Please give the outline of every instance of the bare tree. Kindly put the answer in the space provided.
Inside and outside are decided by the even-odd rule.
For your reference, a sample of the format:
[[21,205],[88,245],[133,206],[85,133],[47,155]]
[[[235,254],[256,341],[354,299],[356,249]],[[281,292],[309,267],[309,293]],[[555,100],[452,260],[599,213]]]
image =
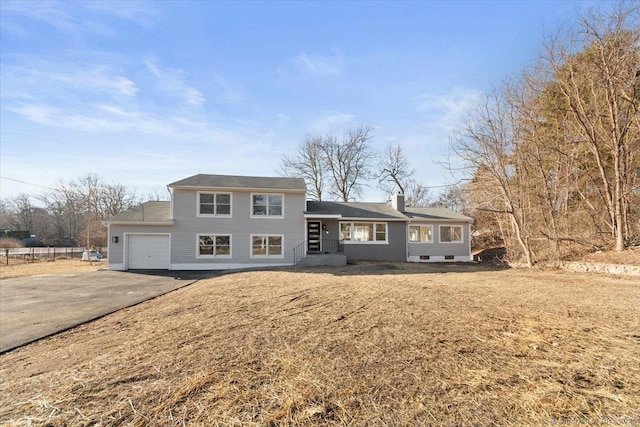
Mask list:
[[307,185],[310,197],[315,200],[322,201],[324,191],[327,172],[327,163],[324,157],[324,151],[322,147],[325,141],[320,135],[306,135],[302,143],[298,148],[297,152],[293,157],[283,156],[280,172],[285,176],[303,178]]
[[346,132],[341,140],[328,134],[325,138],[321,147],[327,166],[331,185],[330,192],[337,198],[345,202],[353,200],[361,194],[363,186],[369,177],[371,170],[372,151],[370,146],[373,137],[371,125],[361,125]]
[[468,198],[466,193],[467,189],[461,184],[446,187],[439,195],[437,199],[431,204],[434,206],[446,208],[455,211],[462,212],[466,214],[469,213],[470,208]]
[[426,207],[432,204],[432,196],[429,189],[415,180],[411,179],[406,185],[405,192],[405,205],[409,207]]
[[33,231],[33,213],[34,207],[32,203],[31,198],[28,194],[22,194],[18,195],[9,202],[11,207],[19,222],[21,229]]
[[485,97],[472,113],[471,117],[467,119],[462,137],[452,141],[452,151],[467,164],[474,177],[473,188],[483,193],[482,202],[475,208],[506,216],[509,220],[515,238],[523,253],[526,263],[530,268],[533,264],[533,254],[528,240],[527,229],[528,214],[524,201],[524,182],[518,156],[518,146],[520,142],[517,110],[511,100],[510,93],[519,89],[509,82],[496,89],[489,95]]
[[20,221],[15,213],[13,205],[11,201],[7,199],[2,199],[4,200],[0,200],[0,228],[15,229],[20,229]]
[[378,165],[378,172],[377,177],[379,187],[388,194],[394,194],[397,190],[402,194],[406,194],[408,189],[408,185],[416,170],[410,168],[409,161],[400,144],[388,144],[381,156]]
[[151,191],[151,192],[147,194],[146,199],[152,201],[168,201],[169,199],[169,193],[166,187],[155,186]]
[[98,204],[99,210],[99,214],[101,218],[109,218],[129,208],[138,203],[138,202],[135,192],[128,189],[123,184],[102,184],[100,191]]
[[398,192],[405,195],[405,205],[412,207],[426,207],[431,201],[429,189],[414,179],[415,169],[411,169],[409,161],[400,144],[389,144],[382,153],[379,161],[376,176],[379,188],[384,191],[390,196]]

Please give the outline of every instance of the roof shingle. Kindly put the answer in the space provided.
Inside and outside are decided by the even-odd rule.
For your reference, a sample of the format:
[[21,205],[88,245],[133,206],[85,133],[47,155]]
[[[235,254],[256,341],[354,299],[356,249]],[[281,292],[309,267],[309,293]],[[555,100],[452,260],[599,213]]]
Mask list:
[[310,215],[338,215],[345,218],[388,219],[445,220],[472,221],[472,218],[445,208],[415,208],[407,207],[404,213],[398,211],[386,203],[341,202],[312,201],[308,201],[305,214]]
[[243,176],[221,175],[199,174],[169,184],[169,187],[198,187],[231,189],[229,188],[276,190],[295,190],[306,191],[306,186],[303,178],[276,177],[261,177]]

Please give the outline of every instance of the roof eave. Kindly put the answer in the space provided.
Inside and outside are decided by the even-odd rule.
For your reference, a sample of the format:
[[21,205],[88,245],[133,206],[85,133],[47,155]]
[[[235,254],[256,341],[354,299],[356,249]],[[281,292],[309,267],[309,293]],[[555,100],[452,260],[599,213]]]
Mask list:
[[450,218],[440,217],[438,218],[411,218],[410,217],[409,222],[445,222],[443,221],[450,222],[460,222],[473,223],[474,220],[470,218]]
[[304,218],[308,218],[329,219],[338,219],[342,218],[342,215],[338,214],[318,214],[308,213],[304,212]]
[[386,217],[351,217],[342,217],[339,219],[343,220],[354,221],[374,221],[378,222],[382,221],[405,222],[407,222],[408,218]]
[[165,221],[110,221],[106,221],[102,221],[102,225],[133,225],[156,226],[171,226],[175,225],[175,220]]
[[246,187],[212,186],[205,186],[183,185],[173,185],[171,184],[167,187],[172,189],[189,190],[195,190],[226,191],[237,191],[256,192],[260,191],[263,192],[265,191],[277,193],[306,193],[306,189],[282,189],[269,187],[257,188]]

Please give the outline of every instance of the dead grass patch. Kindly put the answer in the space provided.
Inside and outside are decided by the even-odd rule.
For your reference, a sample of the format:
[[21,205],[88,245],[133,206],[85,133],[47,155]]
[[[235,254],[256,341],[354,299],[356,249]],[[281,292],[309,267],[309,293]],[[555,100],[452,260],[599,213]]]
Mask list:
[[640,246],[637,246],[628,248],[624,251],[619,252],[613,251],[607,251],[592,253],[586,255],[581,259],[586,262],[628,265],[640,265]]
[[271,426],[316,425],[384,426],[391,425],[459,425],[640,424],[640,287],[637,280],[533,270],[491,270],[474,267],[368,263],[340,268],[238,273],[205,280],[172,293],[0,356],[0,420],[9,425],[49,425],[53,426],[120,425]]
[[0,279],[4,279],[20,277],[26,277],[36,275],[44,274],[65,273],[83,271],[94,271],[108,267],[107,261],[94,261],[91,266],[89,262],[73,259],[58,259],[50,261],[37,259],[33,262],[25,262],[17,261],[12,259],[9,265],[0,265]]

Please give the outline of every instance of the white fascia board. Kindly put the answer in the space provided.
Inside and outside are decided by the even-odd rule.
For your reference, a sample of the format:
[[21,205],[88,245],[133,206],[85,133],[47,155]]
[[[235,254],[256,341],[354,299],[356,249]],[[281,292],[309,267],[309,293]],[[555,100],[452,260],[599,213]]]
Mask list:
[[106,225],[125,225],[148,226],[171,226],[175,225],[175,220],[170,220],[172,221],[153,222],[131,221],[116,221],[114,222],[106,221],[101,222]]
[[313,219],[341,219],[342,217],[341,215],[337,214],[304,214],[304,218]]
[[471,224],[474,220],[459,219],[445,218],[436,219],[416,218],[411,218],[407,221],[410,223],[445,223],[450,224],[448,223],[455,224]]
[[360,221],[369,222],[379,222],[377,223],[386,222],[407,222],[407,218],[375,218],[353,217],[341,217],[340,220],[343,221],[347,221],[356,222]]

